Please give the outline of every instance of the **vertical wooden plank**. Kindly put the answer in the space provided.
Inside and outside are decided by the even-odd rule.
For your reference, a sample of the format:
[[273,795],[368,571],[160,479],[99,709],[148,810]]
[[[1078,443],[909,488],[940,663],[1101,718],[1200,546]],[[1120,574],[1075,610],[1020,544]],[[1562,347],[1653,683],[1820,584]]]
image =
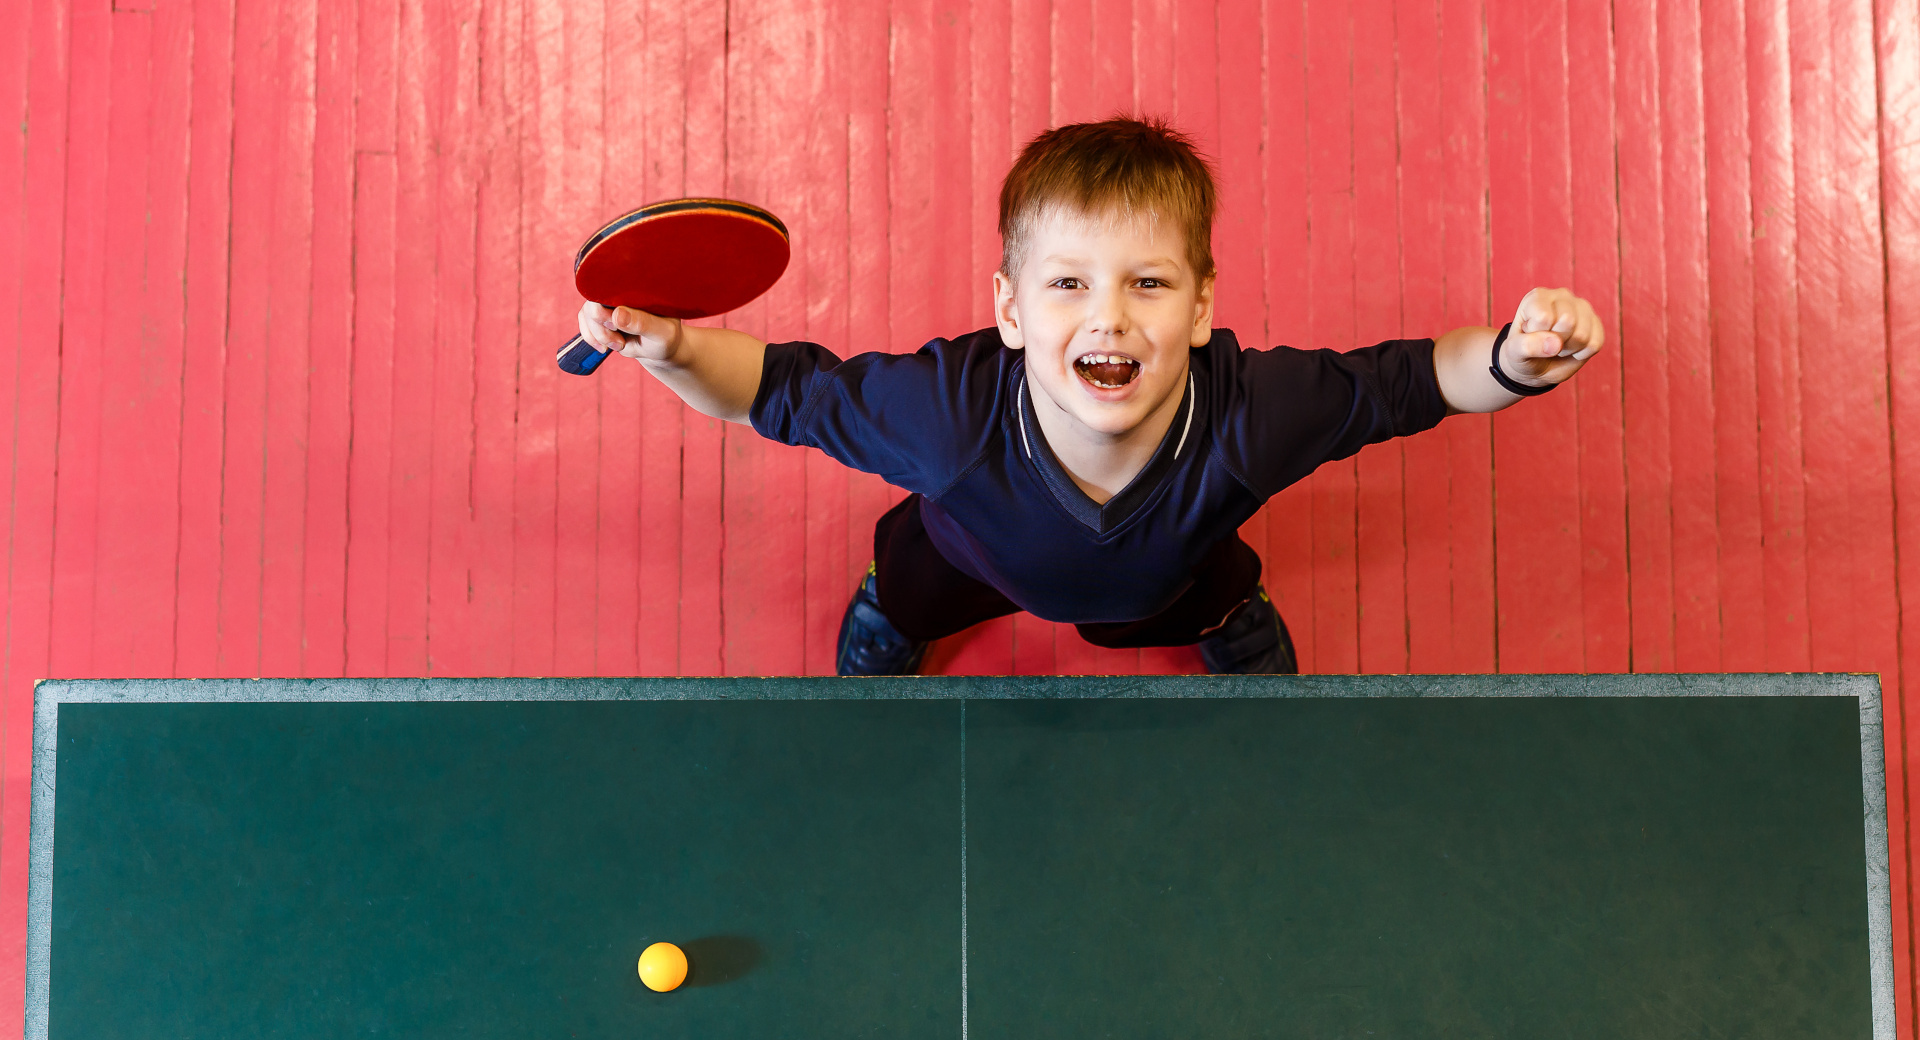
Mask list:
[[1052,0],[1049,32],[1050,50],[1050,125],[1055,126],[1098,119],[1092,55],[1093,17],[1092,0]]
[[[683,432],[679,667],[682,675],[725,675],[721,594],[725,542],[723,522],[724,459],[722,422],[685,410]],[[725,193],[726,158],[724,145],[729,101],[726,91],[726,6],[723,0],[700,0],[687,6],[686,20],[688,47],[685,190],[688,195],[720,195]]]
[[[1885,241],[1888,343],[1892,416],[1898,590],[1903,620],[1920,584],[1920,520],[1913,505],[1920,500],[1920,455],[1913,448],[1920,435],[1920,341],[1920,5],[1907,0],[1890,0],[1875,6],[1876,54],[1880,83],[1880,184]],[[1898,742],[1888,740],[1889,759],[1899,750],[1900,800],[1897,815],[1890,800],[1890,829],[1893,851],[1894,951],[1898,1016],[1912,1037],[1914,1008],[1912,873],[1912,837],[1908,749],[1912,746],[1906,716],[1920,665],[1920,643],[1902,623],[1900,654],[1901,682],[1897,706],[1901,719]],[[1897,732],[1889,720],[1888,735]]]
[[[542,59],[541,83],[549,84],[560,120],[542,154],[545,196],[556,201],[551,222],[533,242],[540,251],[527,262],[537,288],[527,299],[530,328],[555,330],[550,334],[563,343],[573,327],[577,296],[570,284],[570,259],[583,234],[615,214],[605,208],[605,70],[607,45],[604,4],[598,0],[561,8],[562,38],[550,44],[556,64],[550,72]],[[580,379],[537,365],[523,383],[523,396],[540,399],[536,413],[550,416],[554,473],[551,510],[554,526],[553,575],[528,581],[537,598],[552,595],[553,667],[556,674],[595,675],[599,560],[601,417],[612,406],[608,381]],[[537,41],[537,53],[550,45]]]
[[[893,279],[888,248],[893,229],[889,203],[889,107],[898,103],[885,65],[863,59],[850,66],[848,90],[848,333],[863,338],[833,347],[843,355],[869,349],[894,351],[909,350],[918,345],[901,342],[890,325],[889,304]],[[847,570],[841,595],[849,597],[873,560],[873,524],[897,499],[897,493],[871,474],[848,474]],[[849,54],[862,55],[885,52],[889,37],[888,9],[882,4],[851,2],[847,8]],[[1044,78],[1045,21],[1038,37],[1027,40]],[[1044,122],[1045,79],[1038,79],[1042,91],[1034,101]]]
[[[396,198],[395,221],[395,294],[391,406],[390,470],[388,475],[386,644],[383,675],[427,675],[426,633],[431,474],[437,354],[435,347],[437,191],[435,133],[441,104],[435,88],[443,61],[443,41],[449,29],[444,5],[400,7],[395,122]],[[421,301],[435,301],[433,308],[420,306]]]
[[893,0],[890,25],[893,53],[888,130],[889,263],[899,289],[889,295],[888,324],[895,349],[910,350],[946,331],[939,326],[939,303],[945,295],[933,286],[943,270],[933,256],[941,250],[925,247],[942,230],[935,200],[938,156],[934,140],[947,129],[940,124],[943,91],[948,87],[938,60],[939,42],[935,36],[936,0]]
[[[1010,159],[1034,136],[1053,124],[1050,25],[1051,6],[1048,0],[1012,0],[1009,55],[1010,65]],[[1024,613],[1011,617],[1013,674],[1053,674],[1056,666],[1056,643],[1059,633],[1058,626]]]
[[1764,574],[1759,484],[1759,427],[1754,346],[1753,233],[1749,165],[1745,13],[1739,0],[1707,0],[1700,9],[1702,111],[1706,196],[1707,323],[1710,342],[1716,482],[1714,510],[1719,536],[1718,601],[1721,623],[1720,666],[1730,671],[1763,671],[1766,658]]
[[[520,263],[523,231],[520,118],[523,75],[520,59],[523,13],[517,0],[490,0],[480,6],[479,129],[483,169],[478,186],[474,306],[483,318],[475,329],[470,566],[472,599],[469,609],[471,675],[512,674],[515,539],[514,488],[518,372],[522,366],[543,364],[541,330],[526,331],[517,319],[522,312]],[[678,84],[670,69],[660,77],[659,85]]]
[[398,8],[394,5],[368,0],[359,9],[356,54],[352,398],[350,450],[347,477],[348,535],[344,594],[344,654],[347,675],[387,675],[388,581],[393,370],[395,344],[398,177],[396,159]]
[[[645,674],[678,675],[680,638],[682,441],[686,420],[681,400],[658,381],[643,375],[638,379],[641,416],[640,476],[641,504],[638,578],[642,591],[638,607],[640,671]],[[645,11],[644,69],[649,70],[649,97],[641,112],[644,161],[640,199],[647,200],[683,196],[686,161],[686,96],[687,38],[683,6],[672,0],[648,0]]]
[[[1835,166],[1844,175],[1835,185],[1839,279],[1838,336],[1827,349],[1846,357],[1844,343],[1892,344],[1890,278],[1893,260],[1881,190],[1883,171],[1878,124],[1883,99],[1875,70],[1874,6],[1866,0],[1835,0],[1833,7],[1834,128]],[[1879,673],[1884,688],[1904,691],[1899,596],[1890,576],[1897,576],[1895,479],[1888,380],[1846,380],[1836,356],[1824,364],[1821,382],[1844,392],[1842,408],[1849,417],[1845,469],[1849,504],[1845,540],[1851,551],[1851,658],[1856,667]],[[1906,742],[1888,743],[1888,811],[1890,820],[1906,823],[1908,804]],[[1910,894],[1910,841],[1892,841],[1890,865],[1896,901]],[[1886,730],[1906,733],[1905,698],[1891,697]],[[1895,926],[1896,948],[1909,944],[1911,933],[1904,920]],[[1821,654],[1817,630],[1813,652]]]
[[282,54],[281,10],[240,6],[235,12],[235,83],[229,331],[224,414],[226,422],[222,474],[220,544],[219,655],[216,674],[226,676],[258,675],[261,626],[267,384],[267,351],[273,343],[271,301],[281,137],[289,118],[274,70]]
[[[1489,137],[1491,154],[1492,306],[1496,321],[1506,321],[1526,292],[1536,286],[1565,286],[1572,282],[1571,226],[1565,4],[1546,4],[1489,11],[1490,80]],[[1505,546],[1497,561],[1500,669],[1517,672],[1577,671],[1583,667],[1581,572],[1567,564],[1580,558],[1580,502],[1576,453],[1566,450],[1580,438],[1575,394],[1555,394],[1502,411],[1493,421],[1497,531]]]
[[349,0],[322,0],[317,11],[312,184],[313,197],[310,403],[304,547],[300,583],[300,675],[337,676],[345,673],[345,576],[348,529],[348,480],[352,434],[353,311],[354,105],[358,34],[356,5]]
[[[0,41],[0,119],[6,128],[0,147],[0,359],[0,403],[10,406],[7,415],[18,415],[18,360],[23,350],[23,284],[26,268],[26,158],[30,143],[31,113],[28,106],[32,11],[24,14],[26,24]],[[8,460],[9,489],[17,428],[16,422],[0,423],[0,457]],[[0,620],[0,704],[4,704],[6,673],[4,622]]]
[[1015,139],[1014,108],[1014,72],[1011,61],[1014,0],[974,0],[971,9],[968,80],[970,119],[968,208],[963,229],[970,259],[964,271],[965,326],[981,329],[994,323],[992,276],[1000,265],[1002,243],[997,230],[999,190],[1022,141]]
[[[968,178],[963,223],[955,231],[966,244],[967,262],[955,274],[965,293],[952,330],[980,328],[992,321],[990,275],[999,263],[1000,245],[995,229],[998,187],[1009,163],[1011,105],[1008,60],[1011,6],[1004,0],[978,0],[969,6],[964,90],[969,114]],[[922,671],[931,674],[1009,675],[1012,671],[1013,631],[1011,619],[1001,619],[971,629],[954,639],[943,641]]]
[[[932,255],[938,251],[923,247],[937,231],[931,189],[936,161],[931,139],[943,130],[932,110],[938,83],[935,73],[931,22],[935,0],[892,0],[889,17],[892,64],[887,84],[888,108],[886,123],[887,262],[890,274],[890,290],[885,302],[889,349],[901,352],[913,351],[929,337],[940,333],[935,318],[936,293],[928,290],[940,272]],[[944,652],[927,666],[936,671],[946,658]],[[1055,11],[1055,33],[1059,32],[1061,13]],[[1077,52],[1084,56],[1084,35]],[[889,493],[887,506],[897,499]]]
[[[1122,652],[1094,646],[1086,642],[1071,625],[1059,624],[1055,629],[1053,645],[1055,673],[1067,675],[1104,675],[1120,673],[1119,660]],[[1133,659],[1137,662],[1137,650]]]
[[[641,528],[643,507],[641,461],[643,384],[654,382],[636,363],[626,362],[599,374],[602,405],[599,439],[599,511],[597,523],[594,674],[631,676],[640,672]],[[624,212],[653,199],[646,192],[646,107],[653,102],[652,84],[662,78],[661,72],[631,58],[633,49],[646,35],[644,0],[607,0],[605,18],[608,32],[602,52],[605,81],[603,197],[598,200],[597,210],[608,215]]]
[[[1300,0],[1270,0],[1266,13],[1267,106],[1266,111],[1268,154],[1265,172],[1267,211],[1267,342],[1244,343],[1245,347],[1263,349],[1278,343],[1307,348],[1316,346],[1310,324],[1308,153],[1309,149],[1306,22],[1308,5]],[[1263,584],[1288,624],[1302,671],[1315,671],[1316,613],[1313,580],[1313,505],[1311,481],[1303,481],[1272,499],[1266,507],[1267,535],[1263,550]]]
[[1116,113],[1129,112],[1134,99],[1133,70],[1133,41],[1132,0],[1090,0],[1088,51],[1092,60],[1090,89],[1092,107],[1085,119],[1102,119]]
[[186,677],[218,674],[219,612],[227,334],[234,93],[233,9],[229,0],[196,0],[192,8],[190,152],[187,188],[188,225],[184,277],[184,351],[178,500],[180,504],[175,673]]
[[1175,108],[1174,79],[1174,35],[1170,30],[1175,24],[1173,0],[1135,0],[1132,12],[1132,58],[1134,70],[1133,110],[1145,116],[1170,117]]
[[959,675],[1015,675],[1013,666],[1014,617],[1008,616],[990,620],[970,628],[960,635],[936,644],[939,654],[930,653],[922,674]]
[[[592,63],[590,72],[570,66],[565,9],[551,5],[527,4],[521,28],[525,81],[522,109],[521,161],[524,195],[520,266],[524,289],[519,316],[526,340],[564,333],[564,268],[559,258],[568,247],[569,215],[581,224],[588,220],[575,198],[582,189],[598,195],[598,161],[586,170],[567,171],[569,81],[581,80],[597,93],[599,78],[597,46],[581,56]],[[562,556],[577,560],[583,537],[592,551],[591,528],[565,528],[557,514],[559,410],[577,416],[588,390],[564,390],[556,384],[556,369],[521,359],[515,411],[513,664],[514,674],[554,674],[561,665],[556,653],[557,632],[569,622],[579,622],[583,611],[569,606],[565,622],[557,616],[564,600],[592,599],[590,567],[558,573]],[[565,410],[557,408],[555,394],[572,393]],[[575,40],[576,49],[587,50],[587,41]]]
[[[1263,89],[1264,5],[1260,0],[1222,0],[1215,13],[1215,50],[1218,69],[1214,90],[1218,113],[1215,134],[1221,209],[1214,231],[1214,255],[1217,268],[1215,327],[1234,330],[1244,346],[1263,348],[1269,345],[1266,168],[1266,103]],[[1251,546],[1264,547],[1268,540],[1268,515],[1264,509],[1243,524],[1238,535]],[[1162,666],[1183,659],[1160,656]]]
[[[0,236],[0,401],[10,419],[0,426],[0,451],[9,493],[5,567],[4,617],[0,617],[0,886],[0,965],[7,973],[0,982],[0,1007],[6,1014],[19,1005],[15,988],[14,921],[25,916],[24,885],[15,885],[5,846],[20,833],[10,829],[5,790],[14,773],[5,764],[15,745],[5,727],[16,717],[15,704],[25,699],[30,710],[32,684],[27,672],[16,673],[12,636],[15,604],[11,587],[17,570],[25,588],[36,584],[26,577],[39,567],[17,555],[14,535],[19,516],[17,483],[22,411],[33,421],[30,404],[21,398],[24,359],[31,353],[44,353],[27,340],[29,300],[25,294],[28,275],[28,157],[35,149],[35,134],[43,136],[55,125],[29,107],[35,22],[42,14],[29,7],[20,13],[19,30],[0,40],[0,117],[10,129],[0,153]],[[27,651],[18,660],[38,665],[44,653]]]
[[1673,476],[1669,435],[1669,358],[1666,336],[1666,286],[1663,223],[1661,110],[1656,6],[1632,0],[1616,7],[1617,95],[1618,126],[1640,128],[1642,132],[1620,133],[1617,140],[1621,227],[1621,288],[1623,311],[1619,343],[1624,369],[1624,421],[1628,485],[1632,666],[1637,671],[1664,671],[1674,669],[1674,607],[1671,491]]
[[[1844,177],[1837,183],[1836,222],[1840,250],[1838,337],[1832,347],[1856,343],[1887,344],[1889,380],[1848,380],[1844,407],[1849,416],[1846,470],[1849,502],[1846,541],[1851,549],[1852,661],[1881,675],[1884,688],[1904,691],[1898,591],[1888,577],[1897,575],[1895,479],[1889,390],[1894,312],[1889,283],[1895,258],[1887,236],[1891,225],[1881,192],[1884,172],[1879,123],[1885,115],[1886,84],[1878,79],[1874,4],[1869,0],[1834,0],[1833,15],[1835,159]],[[1906,742],[1888,742],[1888,809],[1890,820],[1907,821]],[[1896,901],[1909,895],[1909,843],[1894,841],[1890,863]],[[1886,723],[1888,731],[1906,732],[1904,697],[1893,697]],[[1895,925],[1896,948],[1910,943],[1910,918]],[[1838,360],[1827,362],[1825,380],[1842,381]],[[1913,77],[1912,63],[1893,76]]]
[[1051,0],[1011,0],[1009,49],[1012,146],[1015,153],[1035,135],[1053,125],[1051,58]]
[[395,253],[397,173],[393,151],[360,151],[355,158],[355,261],[354,268],[352,441],[348,469],[348,538],[344,600],[344,651],[346,675],[386,675],[388,526],[391,462],[388,450],[392,436],[391,396],[396,301]]
[[[998,191],[1012,158],[1010,69],[1008,57],[1011,16],[1009,0],[977,0],[971,5],[968,81],[970,139],[969,176],[965,226],[956,229],[968,244],[969,263],[957,275],[967,293],[962,314],[966,328],[980,328],[992,323],[991,273],[998,267],[1002,245],[996,232]],[[1014,620],[1004,617],[976,627],[954,642],[951,658],[938,663],[940,674],[1009,674],[1013,673]]]
[[[13,372],[12,451],[7,460],[10,482],[6,633],[0,669],[0,853],[0,987],[0,1012],[9,1022],[23,1019],[28,832],[31,792],[33,683],[48,676],[60,361],[59,352],[63,266],[53,262],[23,263],[18,309],[14,312],[21,347],[7,362]],[[62,0],[35,0],[24,14],[27,54],[24,109],[29,131],[23,143],[19,249],[23,257],[40,259],[64,256],[72,6]]]
[[[1496,517],[1496,528],[1516,531],[1522,543],[1504,559],[1515,565],[1501,568],[1503,617],[1514,618],[1512,641],[1502,639],[1503,668],[1531,671],[1584,670],[1582,575],[1564,562],[1580,558],[1582,541],[1578,455],[1563,448],[1542,450],[1545,445],[1583,440],[1576,395],[1561,395],[1503,412],[1494,420],[1496,464],[1519,481],[1508,480],[1497,504],[1510,501],[1517,524],[1509,526]],[[1500,301],[1501,272],[1496,241],[1495,308],[1502,316],[1532,284],[1570,285],[1574,284],[1570,152],[1569,81],[1576,73],[1567,63],[1568,4],[1555,3],[1530,7],[1525,13],[1531,174],[1529,181],[1533,270],[1512,279],[1513,296]],[[1510,666],[1504,650],[1510,645],[1519,656]]]
[[126,43],[114,50],[112,16],[104,4],[88,3],[72,12],[73,48],[94,59],[74,64],[68,115],[67,187],[68,215],[61,263],[64,268],[59,333],[58,479],[55,486],[52,589],[49,668],[54,676],[91,677],[91,634],[94,623],[95,564],[101,419],[102,367],[106,364],[108,255],[112,245],[108,207],[111,196],[110,119],[114,79],[135,75],[144,84],[144,61],[132,69]]
[[143,498],[160,517],[145,517],[133,534],[155,542],[144,557],[137,604],[152,616],[137,629],[127,650],[126,672],[160,676],[175,675],[180,517],[179,486],[186,301],[182,273],[187,263],[191,146],[193,10],[183,5],[156,8],[153,14],[154,91],[149,195],[149,230],[143,305],[149,321],[141,367],[156,380],[142,400],[143,430],[164,441],[157,473],[141,476]]
[[[1445,142],[1442,113],[1439,14],[1434,0],[1401,0],[1393,14],[1397,64],[1395,100],[1400,153],[1397,209],[1401,239],[1400,291],[1402,335],[1432,337],[1445,331]],[[1450,671],[1453,656],[1449,456],[1446,432],[1458,419],[1448,419],[1441,428],[1406,440],[1402,449],[1404,464],[1406,661],[1408,670],[1420,672]]]
[[[1173,88],[1176,125],[1195,138],[1201,152],[1218,163],[1222,156],[1219,37],[1219,0],[1173,0]],[[1081,71],[1071,63],[1074,54],[1056,55],[1055,79],[1073,76]],[[1221,231],[1216,227],[1216,245]]]
[[1806,559],[1805,494],[1801,439],[1794,169],[1788,8],[1786,0],[1747,0],[1746,14],[1752,233],[1754,276],[1754,336],[1765,603],[1766,670],[1786,671],[1810,669]]
[[1630,631],[1626,490],[1621,401],[1619,226],[1615,176],[1612,20],[1608,10],[1595,5],[1569,3],[1567,40],[1572,255],[1572,285],[1592,303],[1605,326],[1608,342],[1602,353],[1583,367],[1574,385],[1579,430],[1580,546],[1585,671],[1618,672],[1630,669]]
[[1195,645],[1184,646],[1143,648],[1140,652],[1140,675],[1173,675],[1204,674],[1205,666]]
[[[1443,210],[1445,253],[1445,328],[1490,322],[1487,188],[1490,161],[1488,143],[1488,87],[1482,0],[1441,0],[1441,83],[1445,137],[1445,202]],[[1460,416],[1445,420],[1444,434],[1448,440],[1452,555],[1453,669],[1488,673],[1496,668],[1493,464],[1491,422],[1487,416]]]
[[1022,613],[1012,616],[1013,663],[1012,675],[1046,675],[1057,674],[1057,644],[1060,638],[1060,627],[1028,614]]
[[282,94],[274,103],[280,117],[269,134],[275,138],[272,180],[265,198],[270,239],[265,306],[248,330],[262,340],[263,427],[261,441],[263,457],[258,538],[259,556],[259,674],[299,675],[301,666],[301,579],[304,561],[310,394],[313,232],[314,217],[313,178],[316,1],[302,0],[275,8],[279,19],[274,29],[272,82]]
[[1835,617],[1836,651],[1850,639],[1852,665],[1879,672],[1890,688],[1900,687],[1898,600],[1889,577],[1895,573],[1890,427],[1886,380],[1848,379],[1835,350],[1847,343],[1887,343],[1886,253],[1882,225],[1877,83],[1874,69],[1873,10],[1870,0],[1831,0],[1834,168],[1842,175],[1833,185],[1839,311],[1834,315],[1837,337],[1821,345],[1828,357],[1817,376],[1822,392],[1831,387],[1840,394],[1840,412],[1847,416],[1844,473],[1847,481],[1844,542],[1851,552],[1847,601],[1852,617]]
[[[1344,8],[1309,8],[1306,16],[1308,108],[1308,186],[1310,239],[1307,254],[1310,290],[1308,323],[1312,347],[1345,350],[1355,345],[1353,112],[1350,89],[1354,54],[1350,12]],[[1351,673],[1358,670],[1356,538],[1357,469],[1352,459],[1325,464],[1309,480],[1312,499],[1313,577],[1313,671],[1324,673]]]
[[[114,14],[115,91],[110,132],[117,145],[109,159],[107,286],[112,299],[121,304],[108,330],[107,358],[103,357],[98,543],[94,551],[96,617],[90,654],[100,675],[167,675],[172,663],[177,466],[180,374],[179,271],[182,230],[186,72],[181,19],[143,11]],[[139,301],[133,314],[126,313],[125,301]]]
[[1794,134],[1797,312],[1801,359],[1801,394],[1808,547],[1809,641],[1812,667],[1824,670],[1852,657],[1849,634],[1844,632],[1855,610],[1848,602],[1851,554],[1844,542],[1846,526],[1846,461],[1844,395],[1821,371],[1834,361],[1827,348],[1839,333],[1836,314],[1840,300],[1835,207],[1842,175],[1835,167],[1830,9],[1821,0],[1802,0],[1788,4]]
[[[1401,280],[1403,231],[1397,220],[1401,146],[1396,119],[1396,63],[1356,59],[1353,70],[1353,112],[1355,344],[1367,344],[1401,336],[1403,322]],[[1405,672],[1408,668],[1407,619],[1407,539],[1403,477],[1404,456],[1401,441],[1370,446],[1357,455],[1356,544],[1358,671],[1373,673]],[[1390,41],[1395,33],[1392,0],[1363,0],[1352,7],[1356,41]]]
[[[806,458],[802,450],[766,441],[746,426],[727,428],[725,603],[726,659],[729,674],[795,674],[803,671],[805,627],[795,623],[795,607],[804,602]],[[728,178],[731,195],[761,202],[788,216],[798,234],[811,236],[811,212],[803,206],[809,169],[802,146],[817,98],[813,71],[818,68],[821,32],[804,6],[733,12],[730,16]],[[761,300],[728,318],[729,324],[766,339],[786,340],[805,333],[807,282],[804,270],[790,274]]]
[[[804,244],[807,308],[803,332],[807,338],[843,352],[851,349],[848,315],[849,210],[848,181],[850,166],[848,125],[850,69],[855,61],[841,0],[814,0],[811,14],[832,28],[824,34],[814,80],[817,97],[806,131],[807,161],[811,169],[833,171],[834,176],[810,178],[805,205],[811,230]],[[850,592],[848,470],[816,450],[805,455],[805,616],[802,670],[807,674],[834,675],[839,624]]]
[[1700,18],[1697,6],[1659,5],[1658,18],[1666,271],[1666,327],[1672,424],[1668,437],[1671,452],[1675,667],[1691,671],[1718,671],[1721,666],[1719,539],[1715,510],[1714,380],[1707,308],[1708,283],[1701,97]]
[[474,346],[479,318],[476,288],[477,138],[483,132],[477,124],[480,2],[447,0],[437,21],[436,42],[442,53],[431,82],[440,116],[433,135],[436,208],[434,298],[437,302],[432,342],[434,356],[430,428],[423,439],[429,457],[425,496],[428,527],[424,540],[424,607],[418,616],[422,651],[416,662],[427,674],[471,675],[470,545],[476,361]]
[[[971,31],[962,7],[949,0],[895,5],[894,36],[897,59],[892,82],[897,99],[889,137],[893,159],[890,207],[897,231],[892,236],[894,270],[904,277],[896,284],[916,287],[892,296],[890,321],[897,349],[910,349],[936,335],[951,336],[970,329],[988,295],[971,259],[974,161],[960,143],[974,138],[970,89],[962,77],[971,67],[955,60],[970,53]],[[922,666],[930,674],[977,673],[1008,670],[1012,631],[1003,623],[985,631],[969,630],[941,643]],[[1085,74],[1098,75],[1099,58],[1087,58],[1088,40],[1080,48]],[[949,248],[925,250],[921,242],[949,243]],[[979,127],[989,135],[998,121],[987,119]]]
[[1890,540],[1891,488],[1885,448],[1885,399],[1881,385],[1848,379],[1840,344],[1880,341],[1886,330],[1881,272],[1871,258],[1881,256],[1878,213],[1877,146],[1870,131],[1873,92],[1858,69],[1842,68],[1845,62],[1869,60],[1857,31],[1860,9],[1854,4],[1808,4],[1791,7],[1799,293],[1809,550],[1812,661],[1815,668],[1863,668],[1894,676],[1898,663],[1885,650],[1894,643],[1892,603],[1886,577],[1893,569]]

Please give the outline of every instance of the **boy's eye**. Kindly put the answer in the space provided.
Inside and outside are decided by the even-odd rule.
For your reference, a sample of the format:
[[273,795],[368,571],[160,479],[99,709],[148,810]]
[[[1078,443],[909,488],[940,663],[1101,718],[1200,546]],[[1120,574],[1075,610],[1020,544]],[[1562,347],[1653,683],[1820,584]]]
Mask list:
[[1077,289],[1084,288],[1084,284],[1079,279],[1072,277],[1062,277],[1054,280],[1050,284],[1054,287],[1066,289]]
[[1156,278],[1145,278],[1138,281],[1138,286],[1141,288],[1151,289],[1165,287],[1165,283]]

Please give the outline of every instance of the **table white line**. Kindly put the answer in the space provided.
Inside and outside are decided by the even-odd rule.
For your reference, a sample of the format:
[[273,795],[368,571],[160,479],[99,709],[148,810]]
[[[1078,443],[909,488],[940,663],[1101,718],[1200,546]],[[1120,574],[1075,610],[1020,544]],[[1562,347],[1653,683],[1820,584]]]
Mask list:
[[969,1027],[968,1000],[968,925],[967,878],[967,815],[966,779],[967,773],[966,740],[966,700],[960,701],[960,900],[961,922],[960,953],[961,1007],[961,1040],[967,1040]]

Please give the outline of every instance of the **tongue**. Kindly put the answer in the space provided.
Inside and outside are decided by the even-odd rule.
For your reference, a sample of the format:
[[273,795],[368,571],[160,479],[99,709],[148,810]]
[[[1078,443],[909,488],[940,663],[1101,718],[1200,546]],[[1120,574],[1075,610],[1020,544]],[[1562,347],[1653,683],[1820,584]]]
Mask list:
[[1111,386],[1123,385],[1131,381],[1136,371],[1137,366],[1123,362],[1111,362],[1109,363],[1082,363],[1077,366],[1083,375],[1093,381]]

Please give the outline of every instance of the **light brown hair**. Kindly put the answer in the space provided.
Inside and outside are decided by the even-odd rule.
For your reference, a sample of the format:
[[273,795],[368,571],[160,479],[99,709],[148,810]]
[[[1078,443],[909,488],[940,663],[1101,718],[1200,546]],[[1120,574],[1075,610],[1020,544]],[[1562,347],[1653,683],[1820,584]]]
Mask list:
[[1002,272],[1014,278],[1023,262],[1033,224],[1050,211],[1060,207],[1090,217],[1146,214],[1175,223],[1186,235],[1188,261],[1199,278],[1215,274],[1210,233],[1219,202],[1211,164],[1198,153],[1189,137],[1158,118],[1115,117],[1100,122],[1065,125],[1042,132],[1026,145],[1002,184],[998,226],[1003,239]]

